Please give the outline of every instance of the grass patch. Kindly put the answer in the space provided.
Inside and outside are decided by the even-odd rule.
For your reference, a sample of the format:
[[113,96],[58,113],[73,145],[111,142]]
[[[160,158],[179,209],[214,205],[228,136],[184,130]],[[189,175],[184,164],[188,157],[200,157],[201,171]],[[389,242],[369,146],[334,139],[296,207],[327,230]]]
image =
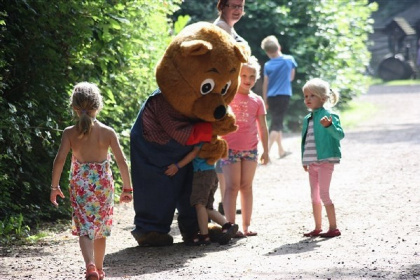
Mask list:
[[367,102],[361,102],[351,101],[346,109],[342,110],[340,113],[340,121],[342,125],[345,130],[351,128],[357,127],[361,123],[362,123],[376,112],[378,109],[374,104]]
[[31,235],[25,239],[26,242],[31,243],[35,243],[44,239],[45,238],[50,236],[51,234],[51,232],[47,232],[43,231],[38,233],[34,235]]
[[386,82],[381,79],[377,78],[373,78],[370,84],[373,85],[380,85],[395,86],[414,85],[420,85],[420,79],[414,79],[402,80],[398,80],[388,81]]

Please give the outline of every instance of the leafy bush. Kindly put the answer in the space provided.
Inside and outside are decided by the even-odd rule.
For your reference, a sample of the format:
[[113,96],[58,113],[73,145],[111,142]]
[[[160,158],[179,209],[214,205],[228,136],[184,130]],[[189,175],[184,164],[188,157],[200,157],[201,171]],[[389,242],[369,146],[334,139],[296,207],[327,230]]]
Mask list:
[[[313,0],[301,1],[277,0],[247,0],[245,7],[246,14],[235,26],[236,32],[247,40],[253,53],[262,65],[269,59],[260,46],[262,39],[269,35],[275,35],[282,46],[282,53],[294,55],[298,65],[296,77],[293,83],[293,95],[285,121],[291,130],[300,130],[300,121],[307,112],[303,102],[301,87],[309,78],[320,77],[330,82],[333,88],[341,93],[341,101],[337,107],[345,106],[348,101],[361,93],[366,92],[368,85],[368,78],[365,73],[370,57],[367,47],[368,34],[373,31],[372,26],[373,22],[369,15],[377,8],[377,3],[371,3],[367,0],[346,0],[340,1],[340,5],[332,1]],[[214,21],[217,16],[216,2],[210,6],[207,2],[184,1],[180,10],[176,12],[174,16],[189,14],[191,18],[191,23],[199,20]],[[256,93],[261,93],[262,78],[255,88]]]
[[[0,42],[0,108],[3,112],[0,116],[0,191],[2,195],[0,202],[0,220],[8,227],[7,223],[14,225],[13,218],[23,213],[22,224],[33,226],[40,220],[51,220],[70,217],[70,208],[68,198],[58,209],[52,206],[49,199],[52,163],[58,147],[62,131],[66,126],[71,125],[71,113],[68,103],[69,95],[74,84],[81,81],[90,81],[98,84],[104,97],[105,107],[98,117],[103,122],[113,127],[119,135],[126,155],[129,156],[129,130],[136,116],[142,100],[155,89],[154,67],[170,40],[170,25],[166,16],[176,9],[181,0],[164,1],[130,0],[93,0],[89,1],[61,0],[53,1],[15,0],[2,2],[0,9]],[[68,174],[69,166],[68,161],[62,175],[61,184],[64,190],[68,183]],[[114,175],[119,174],[113,165]],[[115,176],[118,183],[121,179]]]
[[0,221],[0,244],[7,244],[15,240],[19,240],[20,239],[28,236],[30,230],[29,226],[25,225],[24,224],[24,219],[22,214],[17,215],[9,217],[2,221]]

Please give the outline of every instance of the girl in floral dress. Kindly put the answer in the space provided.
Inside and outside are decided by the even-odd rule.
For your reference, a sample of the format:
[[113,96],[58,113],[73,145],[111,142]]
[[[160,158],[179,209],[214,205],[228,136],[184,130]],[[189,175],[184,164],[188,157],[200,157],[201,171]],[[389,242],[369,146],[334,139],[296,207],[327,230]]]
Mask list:
[[86,266],[86,279],[95,280],[104,279],[103,265],[106,243],[106,237],[110,236],[112,223],[114,192],[114,186],[110,163],[111,158],[108,151],[110,147],[120,170],[123,183],[123,191],[120,198],[120,202],[130,202],[132,198],[132,190],[128,166],[115,131],[111,128],[96,120],[96,116],[103,106],[101,94],[97,86],[86,81],[75,85],[71,98],[71,105],[76,117],[76,124],[65,129],[63,133],[60,146],[53,165],[50,200],[55,206],[59,206],[56,200],[57,196],[64,197],[59,185],[61,175],[68,153],[72,151],[72,157],[70,175],[70,199],[73,210],[72,217],[72,234],[79,237],[79,243]]

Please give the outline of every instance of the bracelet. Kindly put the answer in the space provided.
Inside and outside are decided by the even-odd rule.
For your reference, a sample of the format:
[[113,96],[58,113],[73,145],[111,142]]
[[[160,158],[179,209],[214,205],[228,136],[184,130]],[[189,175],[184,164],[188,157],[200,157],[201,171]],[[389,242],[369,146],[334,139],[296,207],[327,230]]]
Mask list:
[[132,188],[128,189],[124,189],[124,187],[122,191],[125,192],[129,192],[129,193],[133,192],[133,189]]
[[178,169],[179,170],[182,168],[177,164],[179,163],[174,163],[175,165]]
[[51,184],[51,189],[52,191],[56,190],[60,190],[60,186],[58,185],[57,187],[53,187]]

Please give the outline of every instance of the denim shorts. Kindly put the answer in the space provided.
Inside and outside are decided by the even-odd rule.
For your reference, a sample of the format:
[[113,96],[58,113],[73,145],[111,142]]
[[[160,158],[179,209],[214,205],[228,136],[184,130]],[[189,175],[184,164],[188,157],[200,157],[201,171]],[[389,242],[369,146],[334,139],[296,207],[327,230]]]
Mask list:
[[215,169],[216,173],[219,174],[223,173],[221,165],[221,159],[220,159],[216,162]]

